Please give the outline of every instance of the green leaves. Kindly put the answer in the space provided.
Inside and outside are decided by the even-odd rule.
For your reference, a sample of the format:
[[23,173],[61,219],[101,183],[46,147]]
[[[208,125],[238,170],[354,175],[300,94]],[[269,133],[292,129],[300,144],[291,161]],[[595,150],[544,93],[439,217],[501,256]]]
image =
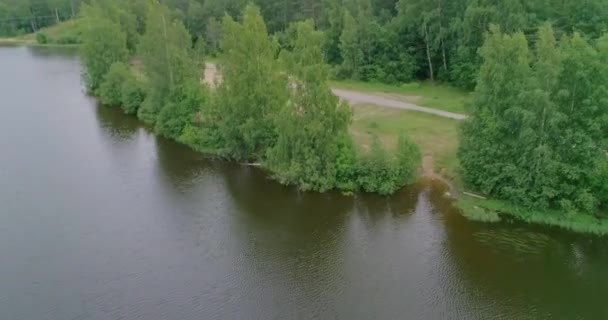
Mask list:
[[97,93],[101,102],[105,105],[110,106],[120,106],[126,114],[135,114],[145,98],[145,93],[140,82],[135,77],[127,65],[121,62],[115,62],[110,68],[104,77],[104,79]]
[[[287,184],[294,184],[305,190],[325,191],[335,189],[391,194],[407,183],[413,182],[420,162],[420,153],[417,146],[404,136],[400,137],[395,155],[389,154],[378,140],[363,158],[358,157],[349,134],[349,128],[352,118],[350,107],[332,94],[327,84],[330,68],[324,63],[323,34],[316,30],[312,20],[295,23],[288,29],[285,45],[291,49],[280,53],[277,41],[269,36],[258,9],[250,5],[245,8],[240,23],[226,16],[221,27],[223,36],[220,49],[224,52],[222,63],[218,67],[223,79],[215,91],[211,91],[201,84],[199,71],[203,65],[198,48],[193,50],[192,40],[182,23],[174,18],[169,8],[154,2],[149,8],[143,35],[138,36],[138,59],[133,59],[132,65],[127,65],[127,37],[122,31],[128,26],[102,18],[103,9],[92,6],[86,9],[91,32],[86,35],[84,47],[91,63],[90,73],[100,77],[95,84],[102,103],[114,106],[121,106],[126,113],[136,113],[141,120],[153,124],[156,133],[189,145],[197,150],[221,155],[230,159],[260,162],[272,171],[277,179]],[[95,69],[100,60],[104,62],[103,69]]]
[[489,194],[530,208],[545,209],[557,209],[590,213],[596,211],[601,202],[606,201],[601,193],[602,183],[598,183],[594,169],[605,160],[606,124],[600,121],[608,116],[608,75],[608,70],[602,56],[603,45],[601,40],[595,48],[578,34],[565,38],[558,47],[550,26],[545,25],[539,31],[533,52],[529,51],[524,34],[504,35],[496,28],[492,29],[481,52],[484,62],[480,70],[471,117],[464,123],[459,155],[464,181],[472,187]]
[[81,38],[83,43],[81,47],[81,55],[86,69],[85,80],[90,91],[94,91],[100,86],[104,76],[115,62],[126,62],[128,54],[126,36],[119,25],[101,15],[101,9],[94,5],[88,6],[83,7],[83,18],[88,22],[84,24]]
[[109,106],[118,106],[122,104],[122,86],[128,78],[132,78],[133,77],[128,67],[123,62],[116,62],[110,67],[109,71],[105,74],[104,79],[97,93],[102,103]]
[[364,154],[359,163],[357,170],[357,182],[363,191],[368,192],[378,193],[382,195],[390,195],[405,185],[415,182],[417,171],[421,162],[421,155],[418,146],[406,136],[402,133],[399,137],[395,154],[391,154],[387,151],[382,143],[377,136],[372,136],[372,143],[369,151]]
[[224,53],[221,69],[223,80],[217,90],[217,109],[213,116],[222,139],[222,147],[224,155],[230,158],[242,160],[260,160],[265,154],[267,149],[276,143],[277,135],[274,127],[273,118],[286,104],[288,97],[288,86],[286,74],[280,72],[276,57],[278,50],[278,42],[269,38],[264,22],[257,7],[249,5],[244,10],[241,24],[226,16],[223,22],[223,35],[221,47]]
[[[155,4],[150,7],[148,14],[146,32],[141,38],[138,50],[143,63],[143,69],[147,82],[147,93],[145,102],[138,112],[138,117],[147,123],[156,123],[158,116],[164,107],[181,99],[180,94],[188,83],[197,81],[202,62],[194,59],[195,54],[193,50],[190,36],[181,22],[173,19],[170,11],[162,5]],[[167,116],[162,118],[167,121]],[[170,136],[176,138],[180,135],[174,136]]]
[[[283,60],[288,67],[292,88],[290,101],[276,119],[278,140],[268,153],[267,163],[270,169],[278,173],[284,182],[297,184],[307,190],[326,191],[337,187],[339,174],[346,178],[351,155],[345,153],[352,152],[341,145],[347,137],[351,116],[348,106],[340,103],[327,87],[328,69],[323,60],[322,50],[323,36],[320,32],[315,30],[312,20],[292,24],[289,33],[294,35],[291,43],[292,51],[282,53]],[[349,181],[343,181],[345,186]]]

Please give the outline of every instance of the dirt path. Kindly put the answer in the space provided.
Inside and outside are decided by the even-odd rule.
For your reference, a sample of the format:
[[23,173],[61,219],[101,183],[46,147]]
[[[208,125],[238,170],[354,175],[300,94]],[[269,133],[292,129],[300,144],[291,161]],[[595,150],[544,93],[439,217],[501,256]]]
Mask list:
[[458,192],[455,186],[451,181],[435,171],[433,164],[434,160],[431,155],[424,155],[422,163],[422,177],[426,179],[435,180],[440,181],[448,187],[448,191],[445,195],[451,198],[458,198]]
[[[332,91],[337,97],[354,105],[359,104],[369,104],[392,108],[415,111],[432,114],[447,118],[458,120],[462,120],[467,117],[464,115],[421,106],[377,95],[364,93],[355,91],[332,88]],[[216,65],[212,63],[207,63],[205,72],[204,73],[204,82],[211,86],[214,86],[218,76]]]
[[352,104],[369,104],[392,108],[416,111],[437,115],[439,116],[457,120],[462,120],[466,118],[465,115],[445,111],[426,107],[419,106],[414,104],[396,100],[376,95],[354,91],[332,88],[333,93],[340,98]]

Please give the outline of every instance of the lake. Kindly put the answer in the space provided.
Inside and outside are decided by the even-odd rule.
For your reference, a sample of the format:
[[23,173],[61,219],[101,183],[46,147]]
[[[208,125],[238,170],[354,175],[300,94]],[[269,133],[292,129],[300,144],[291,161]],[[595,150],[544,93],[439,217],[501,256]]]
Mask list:
[[468,222],[444,199],[445,186],[426,180],[391,197],[305,193],[276,183],[256,168],[211,159],[173,142],[156,136],[133,116],[123,115],[120,110],[101,106],[85,94],[80,78],[82,67],[75,53],[40,48],[0,47],[0,318],[9,320],[142,319],[481,319],[608,319],[608,240],[515,223],[487,224]]

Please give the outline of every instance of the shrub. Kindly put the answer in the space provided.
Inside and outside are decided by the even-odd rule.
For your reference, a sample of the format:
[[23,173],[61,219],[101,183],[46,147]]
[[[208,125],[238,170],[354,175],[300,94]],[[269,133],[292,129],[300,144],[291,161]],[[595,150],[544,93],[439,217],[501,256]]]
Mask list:
[[600,204],[604,209],[608,209],[608,159],[598,165],[593,175],[592,174],[593,179],[592,184],[596,192],[595,192],[599,198]]
[[158,115],[155,128],[156,132],[165,137],[177,140],[183,133],[187,125],[192,123],[195,115],[207,101],[207,97],[206,93],[198,81],[190,81],[182,88],[172,96],[169,102],[164,105]]
[[418,145],[403,133],[400,133],[397,144],[396,154],[397,168],[397,175],[400,181],[407,183],[413,183],[415,180],[417,171],[421,163],[421,153]]
[[122,87],[126,80],[132,76],[127,65],[121,62],[116,62],[111,65],[109,70],[103,78],[102,83],[97,92],[100,99],[103,104],[111,106],[120,106],[122,102]]
[[357,182],[363,191],[371,193],[378,193],[384,195],[388,195],[396,191],[400,187],[396,173],[398,169],[396,164],[388,153],[385,148],[379,140],[377,136],[374,136],[370,150],[359,160]]
[[357,173],[357,182],[363,191],[373,193],[378,193],[382,195],[389,195],[395,192],[402,187],[415,181],[416,173],[421,161],[421,157],[419,149],[417,145],[403,134],[400,134],[395,155],[389,154],[376,136],[374,136],[370,150],[363,156],[359,162]]
[[141,84],[134,76],[130,75],[124,82],[121,89],[121,106],[123,110],[126,114],[136,114],[140,106],[143,102],[145,97],[145,92]]
[[357,159],[355,149],[351,138],[347,134],[340,139],[337,147],[338,149],[336,161],[336,185],[340,190],[353,191],[357,189]]
[[48,37],[45,33],[41,32],[38,32],[36,35],[36,37],[37,43],[42,44],[47,44],[49,42],[49,38]]
[[80,40],[78,36],[70,35],[63,35],[56,39],[54,42],[58,44],[63,44],[67,45],[74,44],[79,44],[80,42]]

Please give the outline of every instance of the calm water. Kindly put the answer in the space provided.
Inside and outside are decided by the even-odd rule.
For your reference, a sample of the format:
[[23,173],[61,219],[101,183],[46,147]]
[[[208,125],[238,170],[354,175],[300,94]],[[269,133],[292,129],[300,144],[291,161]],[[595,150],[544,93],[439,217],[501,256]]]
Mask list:
[[133,117],[122,115],[119,111],[96,105],[94,100],[85,96],[80,80],[81,67],[76,55],[23,48],[0,48],[0,318],[9,320],[140,319],[596,319],[608,319],[608,241],[515,224],[489,225],[470,223],[459,216],[442,197],[442,187],[428,183],[405,190],[392,198],[310,194],[277,185],[255,169],[210,160],[172,142],[156,137]]

